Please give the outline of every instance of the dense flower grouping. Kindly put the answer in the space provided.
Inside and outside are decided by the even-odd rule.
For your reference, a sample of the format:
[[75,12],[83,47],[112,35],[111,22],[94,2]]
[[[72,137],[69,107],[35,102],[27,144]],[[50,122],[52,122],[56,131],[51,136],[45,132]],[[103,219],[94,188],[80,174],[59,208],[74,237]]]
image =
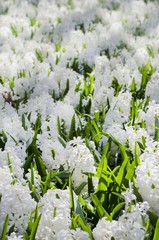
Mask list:
[[99,240],[107,239],[124,240],[131,240],[157,239],[159,208],[159,103],[159,2],[154,0],[55,0],[5,0],[0,2],[0,238],[11,240],[25,239],[48,240],[92,239]]

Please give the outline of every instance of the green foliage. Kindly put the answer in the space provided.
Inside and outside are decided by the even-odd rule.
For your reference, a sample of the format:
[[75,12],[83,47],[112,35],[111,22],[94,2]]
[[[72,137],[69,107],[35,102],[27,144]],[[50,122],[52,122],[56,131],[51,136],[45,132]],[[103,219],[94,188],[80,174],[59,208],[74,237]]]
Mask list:
[[133,33],[135,37],[142,36],[146,35],[145,34],[145,30],[146,29],[142,28],[140,21],[139,24],[136,28],[135,27],[134,33]]
[[70,207],[72,213],[74,210],[74,201],[73,192],[72,179],[70,175],[69,180],[69,184],[70,198]]
[[[89,225],[86,221],[84,215],[83,210],[81,206],[80,202],[74,195],[72,183],[72,180],[70,176],[69,178],[69,182],[70,198],[70,206],[72,219],[71,228],[74,229],[78,228],[79,227],[84,231],[88,232],[90,239],[94,240],[93,239],[93,237],[91,229]],[[84,203],[86,202],[81,198],[80,200]],[[87,202],[86,205],[87,206],[88,206]]]
[[99,200],[96,195],[92,194],[91,197],[92,200],[94,204],[96,210],[100,219],[104,217],[105,217],[110,220],[111,220],[111,218],[105,209],[102,205],[100,201]]
[[145,97],[145,90],[148,82],[150,81],[151,77],[155,71],[155,69],[149,61],[148,63],[144,65],[140,68],[140,72],[142,76],[142,81],[140,87],[140,88],[137,92],[137,98],[142,99]]
[[15,36],[13,37],[18,37],[18,30],[15,24],[11,24],[11,28],[12,34]]
[[30,18],[30,26],[32,27],[36,25],[36,19],[34,18]]
[[63,101],[68,92],[70,87],[69,80],[70,79],[67,79],[66,84],[66,86],[64,90],[61,90],[60,86],[60,82],[59,85],[59,91],[57,94],[54,89],[53,91],[52,94],[52,99],[53,97],[54,101],[59,101],[59,100]]
[[79,63],[77,56],[76,58],[74,58],[71,65],[69,63],[67,64],[67,68],[71,68],[72,69],[76,72],[82,74],[84,77],[85,79],[89,73],[90,74],[93,70],[93,67],[90,67],[88,64],[84,63],[80,64],[82,63]]
[[47,173],[45,181],[41,181],[41,185],[42,195],[44,195],[46,193],[48,189],[55,189],[56,188],[53,182],[53,177],[54,177],[59,174],[61,174],[56,172],[56,175],[52,173],[54,172],[51,170]]
[[114,80],[112,82],[111,87],[114,88],[115,92],[115,96],[117,97],[119,93],[122,88],[122,85],[119,85],[118,81],[116,77],[114,77]]
[[14,77],[10,79],[8,79],[10,88],[13,92],[14,86]]
[[0,134],[0,147],[3,151],[4,150],[6,142],[7,142],[7,136],[3,130],[2,131]]
[[38,205],[37,205],[34,213],[34,217],[33,214],[33,212],[30,216],[30,217],[27,229],[23,236],[25,240],[35,240],[36,238],[36,234],[39,223],[41,216],[42,215],[38,213]]
[[25,114],[22,114],[21,121],[22,119],[22,126],[26,132],[28,129],[28,128],[26,124],[26,119]]
[[6,240],[7,238],[7,231],[9,219],[9,218],[8,214],[5,219],[5,221],[3,225],[2,235],[1,235],[0,239],[2,240]]
[[72,227],[73,229],[74,227],[74,229],[79,227],[84,231],[88,232],[90,240],[93,240],[93,237],[91,229],[89,225],[90,224],[84,223],[83,219],[77,214],[78,213],[73,212]]
[[35,52],[37,59],[41,64],[44,60],[44,57],[42,51],[43,50],[37,49],[36,48]]
[[[138,153],[138,145],[136,145],[136,156],[132,163],[130,159],[126,149],[124,146],[110,135],[106,133],[101,133],[106,136],[112,141],[109,140],[103,150],[103,153],[97,167],[97,171],[95,175],[98,179],[98,184],[96,193],[91,194],[92,201],[97,212],[99,218],[106,217],[110,220],[118,218],[119,215],[125,204],[122,197],[121,193],[127,189],[128,185],[128,181],[133,181],[135,168],[139,164]],[[111,148],[111,141],[118,146],[121,154],[119,163],[111,169],[110,166]]]
[[100,51],[100,56],[104,56],[102,55],[106,56],[108,56],[106,57],[110,60],[111,57],[110,54],[109,48],[107,48]]
[[154,50],[152,45],[147,45],[147,50],[150,57],[154,58],[155,55]]
[[155,70],[155,69],[149,61],[148,63],[142,66],[139,70],[142,76],[142,80],[140,86],[140,87],[141,88],[137,89],[135,81],[135,79],[132,79],[131,89],[130,89],[132,93],[134,103],[137,99],[142,100],[144,101],[145,99],[145,92],[147,84],[150,80],[152,75],[154,74]]
[[158,240],[159,234],[159,218],[158,218],[155,229],[153,240]]
[[133,97],[132,96],[131,105],[129,118],[131,122],[132,127],[134,125],[135,125],[136,120],[138,120],[138,110],[142,108],[140,108],[141,106],[141,102],[137,99],[136,99]]
[[155,141],[159,142],[159,119],[156,115],[155,118],[155,138],[154,136]]
[[25,78],[26,76],[26,70],[25,69],[21,69],[19,73],[18,74],[18,78]]
[[[41,153],[37,146],[36,141],[38,133],[42,132],[41,131],[41,121],[40,114],[37,118],[35,123],[33,127],[34,133],[34,137],[33,135],[32,141],[29,146],[28,146],[26,151],[28,155],[24,165],[24,176],[28,171],[29,168],[30,170],[32,162],[33,163],[37,164],[36,165],[37,170],[42,179],[46,177],[47,174],[46,169],[46,168],[43,161],[41,157]],[[23,120],[23,125],[25,128],[24,118]]]

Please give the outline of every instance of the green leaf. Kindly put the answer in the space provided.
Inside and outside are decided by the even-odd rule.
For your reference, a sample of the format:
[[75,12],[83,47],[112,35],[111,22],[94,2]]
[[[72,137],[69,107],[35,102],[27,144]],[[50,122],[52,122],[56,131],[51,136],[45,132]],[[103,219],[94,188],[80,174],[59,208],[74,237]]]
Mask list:
[[57,176],[55,176],[55,178],[60,185],[63,185],[63,181],[61,180],[62,179]]
[[137,167],[139,165],[140,161],[139,154],[140,156],[139,151],[139,146],[138,142],[135,142],[135,160],[134,158],[135,167]]
[[10,173],[13,173],[12,165],[9,152],[7,154],[8,166],[10,170]]
[[65,149],[66,146],[66,141],[60,137],[58,137],[58,139],[61,144]]
[[18,78],[25,78],[26,76],[26,70],[25,69],[21,69],[18,73]]
[[58,43],[55,45],[56,52],[59,52],[61,49],[61,45],[62,44]]
[[65,90],[64,90],[62,95],[61,97],[62,101],[67,94],[69,90],[69,80],[68,78],[66,82],[66,86]]
[[153,240],[158,240],[159,238],[159,218],[158,218],[155,229]]
[[29,240],[35,240],[35,238],[37,230],[41,216],[41,213],[38,217],[38,207],[36,207],[35,216],[34,223],[32,224],[30,237]]
[[73,177],[69,176],[69,185],[70,199],[70,204],[71,214],[74,210],[74,203],[73,190],[72,182],[72,178]]
[[[155,228],[157,223],[158,217],[156,214],[150,211],[147,212],[150,220],[151,224],[155,230]],[[135,193],[135,195],[136,195],[136,194]],[[142,199],[141,198],[141,200],[142,200]]]
[[131,91],[134,92],[136,91],[136,86],[135,79],[133,77],[131,87]]
[[84,221],[82,219],[77,213],[73,212],[73,216],[76,220],[77,225],[80,225],[81,229],[84,231],[88,232],[90,240],[93,240],[93,237],[92,232],[89,225],[84,223]]
[[30,25],[31,27],[35,26],[36,22],[36,19],[34,18],[30,18]]
[[[112,178],[110,174],[107,170],[108,169],[102,170],[104,169],[102,165],[100,166],[102,167],[98,167],[97,172],[97,177],[99,178],[98,187],[97,185],[97,190],[98,198],[101,204],[105,204],[107,201],[107,197],[108,189],[111,183],[112,185],[113,183],[113,182]],[[102,160],[106,157],[102,157],[101,163],[102,161]]]
[[69,134],[69,139],[72,140],[75,135],[75,113],[72,118],[71,123]]
[[120,213],[122,208],[124,207],[125,203],[123,202],[121,203],[119,203],[113,210],[111,214],[112,219],[115,219],[117,216],[118,218],[118,216]]
[[0,239],[2,240],[6,240],[7,238],[7,231],[9,219],[9,218],[8,214],[5,219],[5,221],[3,227],[2,234]]
[[52,175],[52,171],[49,171],[46,177],[46,180],[43,185],[44,185],[42,193],[43,193],[43,196],[45,194],[50,187],[51,179]]
[[125,178],[128,180],[132,180],[133,179],[136,167],[135,160],[131,163],[133,164],[128,163],[128,168]]
[[[97,187],[98,191],[107,191],[107,189],[110,183],[114,182],[113,181],[109,176],[108,178],[108,174],[109,174],[107,170],[107,159],[105,155],[104,153],[103,155],[97,169],[96,177],[100,178],[99,179],[98,188]],[[107,145],[106,147],[105,149],[107,149]],[[105,154],[106,152],[104,149]]]
[[25,121],[25,116],[26,115],[22,114],[22,126],[26,132],[28,130],[28,126],[27,128]]
[[17,25],[11,24],[11,28],[12,34],[16,37],[18,37],[18,30],[16,26]]
[[152,45],[147,45],[147,50],[150,57],[154,58],[155,54],[154,50]]
[[95,121],[93,119],[91,122],[92,125],[95,130],[95,134],[94,138],[95,142],[97,142],[98,143],[102,136],[102,135]]
[[114,79],[113,79],[111,87],[114,88],[115,92],[115,96],[117,97],[119,93],[122,88],[122,85],[119,84],[117,79],[115,76]]
[[87,209],[87,211],[94,215],[95,215],[94,209],[79,195],[78,198],[79,201],[82,206]]
[[83,189],[87,184],[87,182],[82,182],[75,191],[76,194],[79,195]]
[[123,161],[123,162],[119,170],[117,177],[115,179],[119,186],[120,188],[125,177],[125,175],[128,159],[127,161]]
[[141,83],[140,88],[137,92],[137,97],[140,99],[145,97],[145,90],[148,82],[150,81],[151,77],[155,71],[155,69],[149,61],[148,63],[147,63],[140,68],[142,69],[139,69],[142,76],[142,80]]
[[39,157],[35,157],[35,160],[37,168],[39,174],[42,178],[46,176],[47,175],[45,166],[43,160]]
[[88,193],[89,195],[94,192],[94,190],[92,178],[91,173],[88,173]]
[[29,240],[35,240],[35,238],[37,230],[41,216],[42,215],[39,215],[33,225],[31,233]]
[[34,157],[34,153],[32,153],[26,160],[24,166],[24,173],[26,174],[27,173],[29,168],[30,168],[31,164],[31,162],[32,162]]
[[[60,123],[60,119],[58,115],[57,120],[57,126],[58,134],[60,135],[59,140],[61,144],[65,147],[64,141],[69,141],[69,137],[65,134],[65,130],[63,124],[64,126],[64,124],[63,120],[64,122],[63,118]],[[72,122],[72,124],[75,124],[75,122]],[[62,121],[62,125],[61,123]],[[73,128],[73,125],[72,126]]]
[[155,118],[155,141],[159,142],[159,119],[156,115]]
[[27,240],[35,240],[37,230],[41,216],[41,213],[39,216],[38,211],[38,205],[36,205],[36,208],[31,212],[30,217],[28,224],[28,226],[26,230],[23,235],[24,239]]
[[37,59],[40,63],[42,63],[44,59],[43,60],[43,55],[41,50],[37,49],[36,48],[35,52]]
[[138,106],[137,102],[134,97],[132,97],[131,104],[131,109],[130,114],[131,124],[134,125],[135,124],[135,120],[138,116]]
[[125,199],[122,194],[121,194],[117,192],[113,192],[111,193],[119,198],[120,198],[124,200]]
[[125,147],[110,134],[103,132],[102,133],[103,135],[107,137],[112,139],[114,143],[116,143],[119,147],[120,151],[122,155],[122,161],[123,161],[121,166],[120,166],[118,174],[115,178],[115,180],[117,183],[119,187],[120,188],[125,177],[126,172],[127,168],[127,165],[129,161],[129,159],[126,152]]
[[2,131],[0,134],[0,147],[3,151],[5,149],[5,145],[7,141],[7,137],[3,130]]
[[106,211],[103,207],[96,195],[92,194],[91,193],[91,198],[97,210],[98,215],[100,219],[104,217],[105,217],[109,220],[111,221],[112,218],[111,217]]
[[16,146],[18,146],[18,142],[16,140],[9,132],[6,132],[11,138],[15,143]]
[[38,134],[40,132],[42,124],[41,120],[41,116],[39,115],[38,115],[34,125],[33,130]]
[[34,170],[33,163],[31,163],[31,184],[34,185]]
[[83,211],[78,200],[77,198],[77,201],[74,197],[74,205],[75,211],[80,217],[84,223],[85,225],[86,223],[86,221],[84,217]]

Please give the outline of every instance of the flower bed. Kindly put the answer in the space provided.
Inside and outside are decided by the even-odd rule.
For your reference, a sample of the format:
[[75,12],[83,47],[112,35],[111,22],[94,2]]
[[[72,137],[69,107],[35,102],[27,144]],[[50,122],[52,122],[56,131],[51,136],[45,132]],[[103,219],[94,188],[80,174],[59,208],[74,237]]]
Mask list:
[[77,0],[8,0],[0,2],[0,239],[59,240],[63,239],[100,240],[106,239],[125,240],[159,240],[159,177],[159,27],[158,23],[159,7],[158,1],[137,0],[95,0],[91,1]]

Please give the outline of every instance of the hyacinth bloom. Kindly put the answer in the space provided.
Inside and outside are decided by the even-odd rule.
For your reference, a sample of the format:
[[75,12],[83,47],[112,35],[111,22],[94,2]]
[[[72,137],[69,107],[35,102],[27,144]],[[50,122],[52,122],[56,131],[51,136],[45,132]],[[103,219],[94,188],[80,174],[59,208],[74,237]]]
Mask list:
[[158,178],[159,164],[159,58],[159,27],[158,23],[159,5],[158,1],[144,0],[92,0],[8,0],[0,2],[0,239],[17,240],[23,239],[48,240],[95,240],[99,239],[132,240],[157,240],[159,235],[159,182]]

